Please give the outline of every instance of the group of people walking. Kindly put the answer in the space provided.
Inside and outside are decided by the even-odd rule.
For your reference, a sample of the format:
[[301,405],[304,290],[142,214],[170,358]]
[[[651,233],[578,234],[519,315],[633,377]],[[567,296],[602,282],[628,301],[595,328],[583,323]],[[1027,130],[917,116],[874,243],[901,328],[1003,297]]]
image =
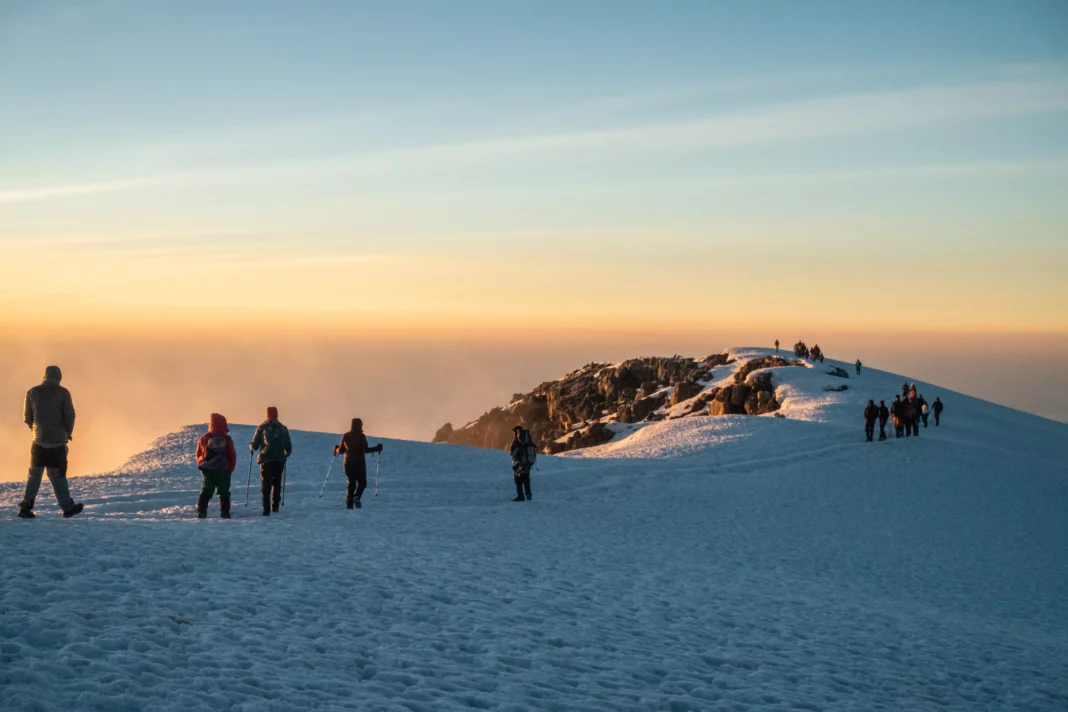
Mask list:
[[902,387],[902,393],[895,396],[891,406],[887,407],[884,401],[880,401],[878,406],[870,399],[864,410],[865,430],[866,442],[873,442],[876,422],[880,428],[879,441],[887,440],[886,425],[892,419],[896,438],[918,436],[921,422],[924,428],[928,427],[929,416],[933,413],[935,425],[939,427],[944,406],[939,396],[930,405],[918,391],[915,383],[910,386],[906,383]]
[[[47,366],[42,383],[28,390],[24,403],[24,422],[33,432],[30,469],[18,514],[23,519],[35,519],[34,505],[43,477],[46,471],[64,518],[79,515],[85,507],[71,498],[67,477],[69,443],[73,439],[75,412],[71,393],[61,385],[62,373],[58,366]],[[195,453],[196,464],[201,476],[201,488],[195,506],[196,518],[205,519],[210,501],[217,493],[221,518],[230,519],[232,506],[231,485],[238,458],[227,420],[222,414],[212,413],[208,429],[198,440]],[[294,451],[289,429],[280,421],[277,407],[267,407],[264,420],[256,429],[248,446],[250,451],[249,474],[251,479],[252,453],[258,453],[262,516],[278,513],[284,502],[285,475],[288,461]],[[343,466],[347,482],[345,500],[346,509],[361,509],[361,499],[368,485],[366,455],[383,452],[383,444],[370,447],[360,418],[352,418],[350,429],[333,449],[334,459],[343,455]],[[536,461],[537,448],[528,429],[516,425],[510,453],[517,495],[515,501],[532,500],[530,473]]]

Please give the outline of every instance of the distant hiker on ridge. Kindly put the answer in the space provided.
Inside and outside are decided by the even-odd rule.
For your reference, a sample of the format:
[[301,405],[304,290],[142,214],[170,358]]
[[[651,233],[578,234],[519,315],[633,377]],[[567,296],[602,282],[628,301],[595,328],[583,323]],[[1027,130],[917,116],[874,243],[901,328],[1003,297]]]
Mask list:
[[231,477],[236,465],[236,452],[226,419],[223,415],[212,413],[209,422],[209,431],[200,438],[196,452],[196,462],[202,476],[202,489],[197,501],[196,518],[201,519],[206,518],[208,504],[217,489],[219,495],[220,515],[223,519],[231,519],[231,498],[230,493]]
[[65,518],[73,517],[83,511],[83,504],[74,502],[70,495],[66,474],[68,463],[68,443],[72,438],[75,421],[75,413],[70,392],[60,385],[62,374],[59,366],[46,367],[43,382],[29,390],[24,400],[24,422],[33,431],[34,441],[31,447],[31,463],[23,497],[20,503],[18,517],[26,519],[34,518],[33,508],[43,475],[46,470],[58,503]]
[[780,343],[778,339],[776,339],[775,342],[775,347],[776,353],[779,353],[780,349]]
[[249,446],[251,451],[260,451],[257,461],[261,471],[261,492],[263,509],[262,516],[270,516],[271,512],[279,512],[281,498],[282,476],[288,459],[292,453],[293,448],[289,430],[278,420],[278,411],[276,407],[267,407],[266,412],[266,419],[256,430],[252,441]]
[[936,427],[940,425],[940,417],[944,407],[939,397],[936,397],[932,409],[934,413]]
[[860,359],[858,358],[855,364],[856,370],[856,374],[860,376],[862,368],[862,363]]
[[881,400],[879,406],[879,413],[880,435],[879,440],[883,441],[887,439],[886,431],[886,427],[890,414],[890,412],[886,406],[885,401]]
[[866,442],[873,442],[875,424],[879,414],[879,410],[875,405],[873,400],[869,400],[868,404],[864,410],[865,430]]
[[530,479],[530,472],[536,461],[537,448],[528,430],[518,425],[513,428],[514,438],[510,448],[510,453],[517,496],[513,501],[520,502],[532,499]]
[[907,383],[903,383],[901,391],[901,399],[908,398],[909,394],[909,389]]
[[334,448],[334,455],[344,454],[344,468],[347,481],[346,497],[345,504],[347,509],[361,508],[361,497],[367,486],[367,475],[365,454],[382,452],[383,448],[381,443],[373,447],[369,447],[367,439],[363,431],[363,424],[361,418],[353,418],[351,422],[351,430],[342,436],[341,443]]

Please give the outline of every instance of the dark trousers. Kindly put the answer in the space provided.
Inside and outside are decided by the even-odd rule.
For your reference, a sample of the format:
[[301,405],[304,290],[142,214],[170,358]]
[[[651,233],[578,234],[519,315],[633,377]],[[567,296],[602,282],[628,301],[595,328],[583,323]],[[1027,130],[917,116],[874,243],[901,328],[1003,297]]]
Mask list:
[[866,441],[871,441],[873,440],[875,425],[875,421],[866,421],[865,425],[865,429]]
[[928,427],[928,417],[929,417],[927,413],[923,413],[925,414],[922,414],[923,427],[926,428]]
[[935,419],[935,425],[939,427],[940,421],[940,412],[936,411],[934,415]]
[[367,486],[367,476],[365,468],[364,470],[358,470],[346,471],[347,486],[346,491],[346,506],[351,507],[355,501],[360,499]]
[[517,493],[517,497],[524,497],[528,499],[532,497],[531,491],[530,474],[530,467],[516,467],[513,472]]
[[261,492],[263,511],[279,511],[281,497],[282,477],[285,466],[285,462],[265,462],[260,464],[261,474]]
[[913,420],[911,425],[912,429],[912,435],[919,437],[919,418]]
[[905,425],[902,423],[896,423],[895,426],[895,438],[902,438],[905,434]]
[[879,440],[882,441],[887,439],[886,428],[887,421],[881,419],[879,422],[880,431]]

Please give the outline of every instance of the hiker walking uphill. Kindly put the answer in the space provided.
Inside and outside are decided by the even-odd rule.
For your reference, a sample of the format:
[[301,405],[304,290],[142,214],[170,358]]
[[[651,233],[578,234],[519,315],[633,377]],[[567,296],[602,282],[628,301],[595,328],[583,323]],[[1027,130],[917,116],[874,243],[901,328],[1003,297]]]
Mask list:
[[879,415],[879,410],[875,405],[873,400],[870,400],[864,410],[865,430],[866,442],[873,442],[875,425]]
[[940,425],[940,421],[941,415],[944,407],[940,399],[940,397],[936,397],[932,407],[935,419],[935,423],[936,427]]
[[197,501],[196,518],[201,519],[206,518],[208,504],[216,491],[218,492],[221,518],[231,519],[231,499],[230,488],[232,474],[236,466],[236,453],[233,441],[230,435],[226,418],[220,414],[212,413],[209,422],[209,431],[199,438],[196,453],[196,462],[202,478],[202,489]]
[[513,473],[517,494],[513,501],[519,502],[532,500],[530,477],[531,469],[536,462],[537,447],[532,438],[530,431],[518,425],[513,429],[514,437],[510,450]]
[[279,421],[277,408],[269,406],[266,410],[266,419],[256,430],[249,447],[252,452],[259,451],[257,459],[261,473],[261,492],[263,509],[262,516],[270,516],[271,512],[279,513],[282,491],[282,478],[286,463],[293,450],[291,438],[288,429]]
[[881,400],[879,405],[879,409],[878,413],[879,419],[880,433],[879,440],[883,441],[887,439],[886,428],[887,422],[890,416],[890,410],[885,406],[885,401]]
[[33,506],[46,470],[56,498],[64,517],[68,518],[83,512],[83,504],[74,502],[70,495],[66,474],[67,470],[68,443],[72,438],[75,420],[75,413],[71,396],[68,390],[60,385],[62,374],[58,366],[48,366],[45,371],[43,382],[33,388],[27,393],[24,403],[24,422],[33,432],[34,439],[31,449],[31,461],[23,498],[19,505],[19,518],[34,519]]
[[906,403],[902,401],[901,396],[896,395],[890,409],[891,414],[895,431],[895,438],[902,438],[905,434],[905,422],[906,420],[904,410]]
[[918,394],[917,401],[918,408],[917,412],[918,418],[922,421],[924,429],[928,427],[929,407],[922,394]]
[[909,409],[911,416],[910,424],[911,426],[913,436],[919,437],[919,431],[921,416],[921,406],[919,397],[915,395],[908,400]]
[[860,376],[862,368],[862,363],[860,359],[857,359],[857,360],[855,364],[856,370],[856,374]]
[[383,448],[381,443],[373,447],[369,447],[363,428],[362,420],[354,417],[351,422],[351,430],[342,436],[341,443],[334,448],[334,456],[344,454],[344,467],[347,483],[345,504],[347,509],[361,508],[361,497],[367,486],[367,475],[365,454],[382,452]]

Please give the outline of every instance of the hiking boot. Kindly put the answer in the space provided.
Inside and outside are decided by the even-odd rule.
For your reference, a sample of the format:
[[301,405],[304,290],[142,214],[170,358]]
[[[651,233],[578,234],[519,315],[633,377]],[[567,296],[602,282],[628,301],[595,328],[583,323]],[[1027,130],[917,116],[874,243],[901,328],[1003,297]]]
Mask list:
[[69,509],[63,512],[63,518],[70,518],[75,516],[79,514],[83,511],[84,507],[83,503],[76,503]]
[[354,507],[357,508],[362,508],[361,500],[358,498],[354,500]]
[[18,517],[25,519],[32,519],[36,517],[31,508],[23,506],[19,508]]
[[280,509],[278,504],[272,506],[271,511],[275,513],[279,513]]
[[210,498],[202,494],[198,496],[196,507],[196,518],[201,519],[206,519],[208,503]]
[[262,513],[262,516],[270,516],[271,512],[272,511],[268,509],[264,509]]
[[220,515],[222,519],[231,519],[231,513],[230,508],[231,502],[230,497],[224,497],[220,496]]
[[525,501],[525,497],[523,495],[519,495],[511,501],[516,502],[521,502]]

